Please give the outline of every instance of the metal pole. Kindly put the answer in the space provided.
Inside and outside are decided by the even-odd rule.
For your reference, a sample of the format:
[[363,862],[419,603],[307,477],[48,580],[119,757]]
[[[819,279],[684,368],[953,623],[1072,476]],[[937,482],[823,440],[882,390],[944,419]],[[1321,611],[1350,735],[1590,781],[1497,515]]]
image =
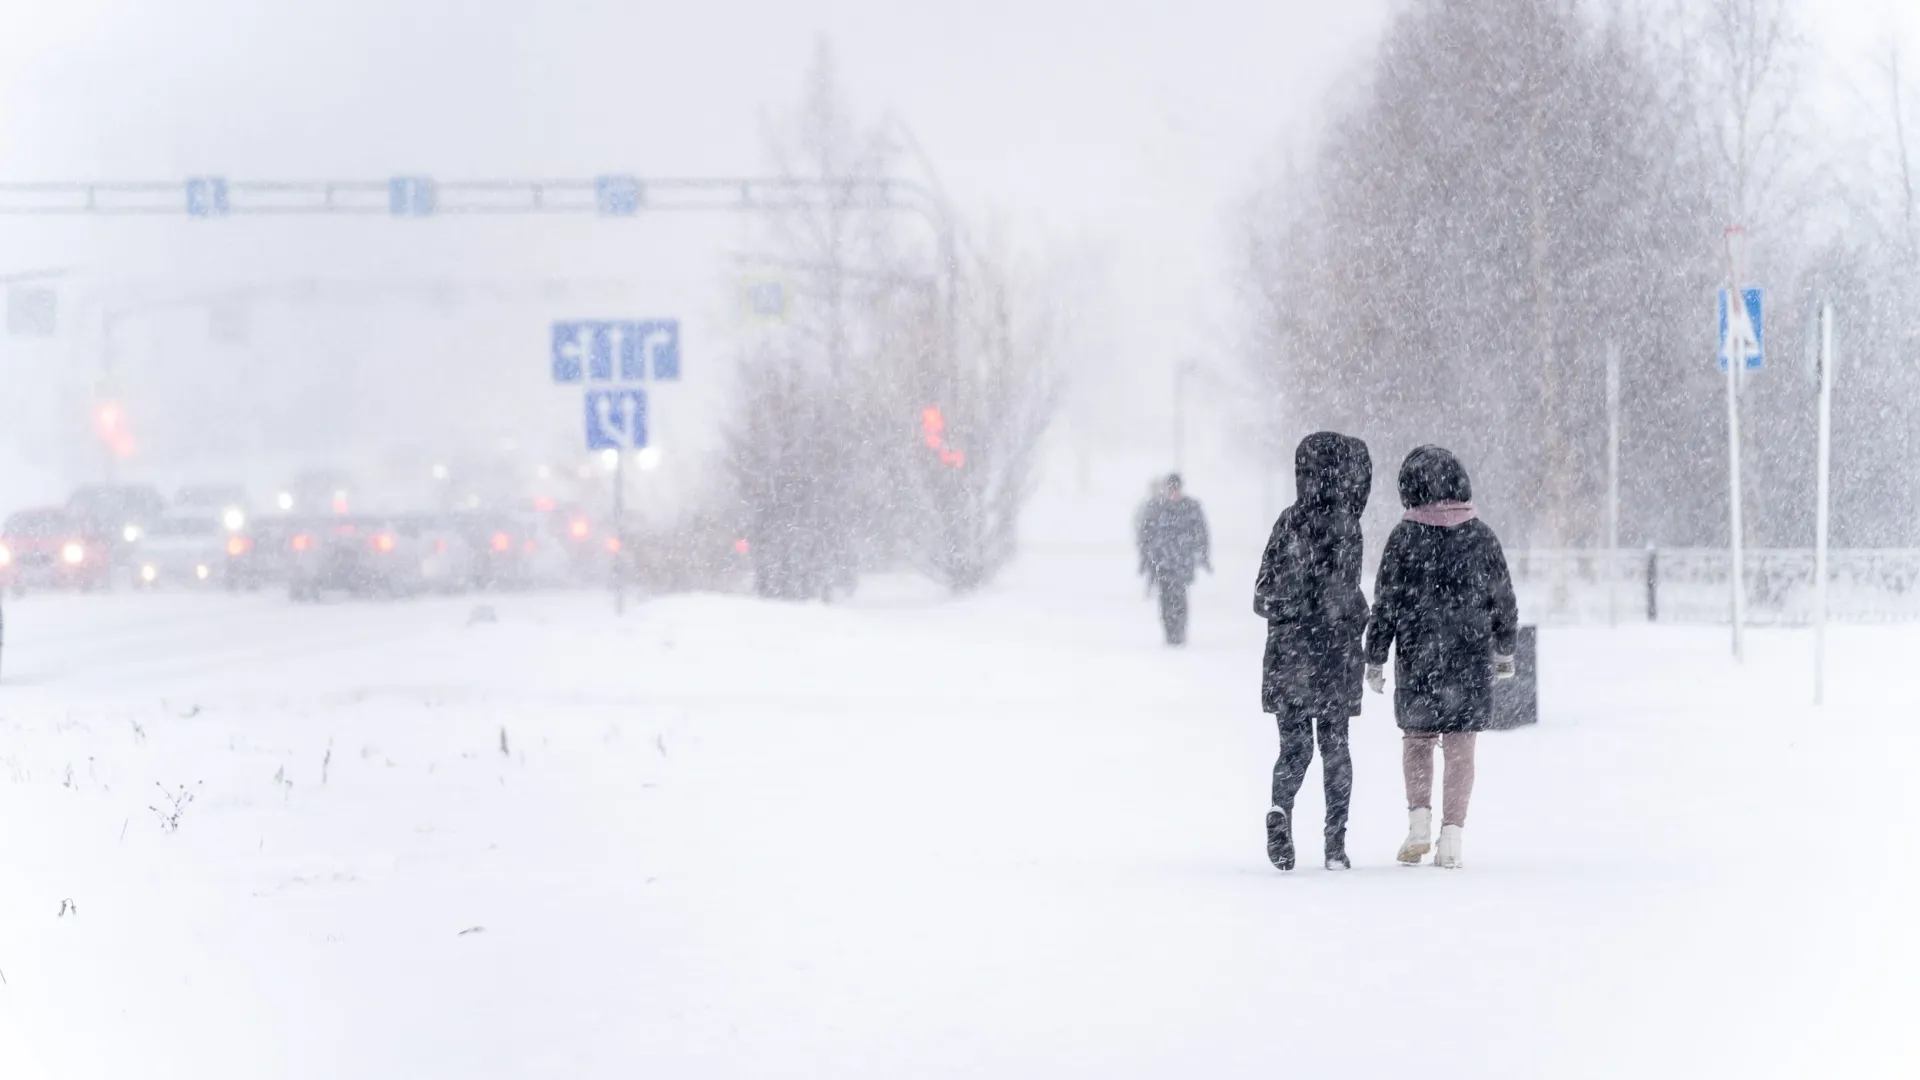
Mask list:
[[1185,396],[1188,361],[1182,360],[1177,362],[1174,375],[1173,426],[1173,449],[1174,469],[1176,473],[1184,472],[1185,422]]
[[92,435],[101,442],[104,482],[110,486],[117,482],[115,449],[99,428],[99,411],[105,402],[118,402],[117,369],[113,334],[117,316],[103,307],[102,311],[101,376],[89,403],[89,422],[95,429]]
[[616,616],[623,616],[625,605],[625,587],[624,576],[621,571],[621,562],[625,552],[624,509],[626,451],[616,451],[616,462],[612,480],[613,486],[612,501],[614,525],[613,533],[619,545],[611,564],[611,572]]
[[1618,626],[1619,516],[1620,362],[1618,347],[1609,342],[1606,355],[1606,383],[1608,426],[1607,460],[1607,544],[1605,580],[1607,587],[1610,626]]
[[[1743,554],[1743,525],[1740,458],[1741,434],[1735,370],[1744,358],[1729,357],[1726,387],[1729,451],[1729,468],[1730,558],[1732,634],[1733,655],[1737,661],[1743,661],[1744,587]],[[1730,303],[1740,301],[1736,290],[1730,298]]]
[[1824,704],[1827,624],[1828,620],[1831,438],[1831,406],[1833,379],[1832,326],[1832,304],[1823,304],[1819,313],[1819,377],[1817,456],[1817,495],[1815,551],[1815,666],[1814,701],[1816,705]]
[[1728,289],[1725,302],[1728,326],[1726,354],[1726,394],[1728,429],[1730,561],[1732,637],[1733,655],[1737,662],[1744,661],[1743,632],[1745,608],[1743,554],[1742,488],[1740,467],[1741,441],[1738,395],[1739,368],[1745,363],[1745,338],[1738,330],[1745,322],[1744,299],[1741,292],[1738,267],[1734,254],[1734,235],[1738,228],[1730,228],[1726,234],[1728,266]]
[[1650,624],[1658,622],[1658,599],[1659,573],[1658,550],[1650,541],[1647,548],[1646,569],[1646,602],[1647,620]]

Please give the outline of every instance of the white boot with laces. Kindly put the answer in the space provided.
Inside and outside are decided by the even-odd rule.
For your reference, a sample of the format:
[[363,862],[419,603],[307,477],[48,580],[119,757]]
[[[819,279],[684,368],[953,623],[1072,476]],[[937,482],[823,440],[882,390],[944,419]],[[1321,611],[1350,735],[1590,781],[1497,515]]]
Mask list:
[[1431,830],[1432,812],[1430,808],[1423,807],[1410,810],[1410,831],[1398,853],[1397,859],[1400,863],[1408,865],[1418,864],[1432,848]]
[[1435,865],[1444,868],[1457,869],[1463,867],[1462,849],[1463,831],[1462,827],[1457,825],[1443,825],[1439,837],[1438,847],[1435,857]]

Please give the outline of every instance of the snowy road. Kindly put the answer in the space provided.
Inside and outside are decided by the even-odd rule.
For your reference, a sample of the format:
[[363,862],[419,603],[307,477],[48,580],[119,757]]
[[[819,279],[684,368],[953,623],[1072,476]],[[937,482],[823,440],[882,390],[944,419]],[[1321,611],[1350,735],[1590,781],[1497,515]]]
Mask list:
[[[1463,873],[1391,865],[1404,824],[1395,730],[1379,698],[1356,725],[1355,872],[1275,874],[1260,847],[1274,732],[1256,707],[1259,635],[1237,563],[1199,588],[1194,647],[1167,652],[1124,562],[1085,556],[1030,561],[990,596],[946,604],[908,583],[875,582],[848,608],[774,606],[715,596],[660,599],[617,622],[598,596],[501,597],[498,624],[467,626],[472,600],[297,608],[271,596],[33,598],[9,606],[0,701],[0,1066],[2,1077],[1102,1077],[1135,1076],[1711,1077],[1910,1076],[1920,1072],[1920,884],[1905,852],[1920,823],[1909,793],[1920,743],[1916,629],[1847,629],[1836,637],[1838,704],[1811,711],[1803,637],[1760,633],[1743,671],[1713,630],[1548,631],[1543,638],[1545,726],[1486,739]],[[193,797],[170,832],[152,807],[184,784]],[[1317,768],[1300,814],[1318,820]]]

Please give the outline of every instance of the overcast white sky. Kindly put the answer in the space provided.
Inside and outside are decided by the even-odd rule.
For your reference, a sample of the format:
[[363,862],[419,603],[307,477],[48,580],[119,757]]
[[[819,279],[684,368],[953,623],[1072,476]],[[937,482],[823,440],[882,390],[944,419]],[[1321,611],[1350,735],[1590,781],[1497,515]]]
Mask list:
[[[1112,358],[1129,418],[1164,411],[1164,379],[1179,355],[1223,355],[1235,330],[1227,213],[1283,134],[1305,130],[1356,72],[1396,0],[1188,0],[1179,4],[1089,0],[708,0],[673,4],[600,0],[0,0],[0,174],[9,179],[167,179],[205,172],[237,177],[582,176],[621,170],[660,175],[751,173],[763,167],[758,118],[795,100],[817,36],[833,42],[849,96],[864,113],[895,112],[915,130],[952,194],[970,213],[1000,212],[1030,245],[1090,245],[1107,268]],[[660,310],[697,320],[713,308],[718,259],[737,234],[706,220],[641,222],[611,241],[605,224],[271,223],[215,234],[187,223],[0,223],[0,271],[76,261],[102,273],[255,275],[461,272],[615,274],[656,283]],[[1816,5],[1829,62],[1844,70],[1904,9],[1896,0],[1828,0]]]
[[[976,215],[999,213],[1029,246],[1091,246],[1109,273],[1113,364],[1158,388],[1177,354],[1218,349],[1231,326],[1224,216],[1279,133],[1316,112],[1329,85],[1356,64],[1383,19],[1381,0],[1202,0],[1181,4],[1038,0],[633,3],[602,0],[353,0],[250,2],[243,0],[2,0],[9,30],[0,43],[0,172],[13,179],[228,177],[577,176],[624,170],[656,175],[749,174],[763,170],[759,118],[796,100],[817,36],[833,43],[850,98],[866,114],[895,113],[913,128],[955,199]],[[527,267],[636,275],[633,261],[690,271],[661,284],[662,304],[690,317],[714,302],[712,262],[736,236],[723,224],[641,223],[634,238],[506,225],[367,223],[375,228],[248,223],[244,236],[176,223],[1,224],[11,266],[77,262],[146,274],[206,271],[209,251],[223,273],[364,272],[491,264],[503,275]]]

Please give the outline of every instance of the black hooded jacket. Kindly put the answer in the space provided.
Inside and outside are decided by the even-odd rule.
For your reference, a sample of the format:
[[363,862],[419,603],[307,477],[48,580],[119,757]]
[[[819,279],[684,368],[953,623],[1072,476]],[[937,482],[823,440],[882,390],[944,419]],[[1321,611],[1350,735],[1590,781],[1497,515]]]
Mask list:
[[1186,588],[1193,582],[1198,566],[1210,565],[1210,538],[1204,514],[1198,501],[1190,497],[1161,495],[1151,500],[1141,512],[1137,527],[1137,543],[1140,551],[1142,568],[1156,585]]
[[[1367,663],[1384,664],[1391,648],[1396,654],[1396,721],[1402,730],[1422,732],[1486,731],[1492,716],[1493,656],[1513,654],[1519,629],[1516,602],[1504,553],[1493,530],[1477,518],[1450,527],[1402,521],[1390,535],[1378,572],[1366,645]],[[1424,445],[1409,455],[1399,474],[1401,503],[1410,509],[1442,502],[1471,502],[1470,480],[1462,464],[1445,449]]]
[[1364,441],[1328,431],[1307,436],[1296,451],[1296,502],[1281,513],[1274,526],[1255,582],[1254,611],[1269,622],[1263,669],[1262,708],[1269,713],[1294,713],[1317,719],[1343,719],[1360,714],[1363,677],[1362,640],[1369,611],[1361,587],[1363,547],[1360,519],[1370,493],[1373,466]]

